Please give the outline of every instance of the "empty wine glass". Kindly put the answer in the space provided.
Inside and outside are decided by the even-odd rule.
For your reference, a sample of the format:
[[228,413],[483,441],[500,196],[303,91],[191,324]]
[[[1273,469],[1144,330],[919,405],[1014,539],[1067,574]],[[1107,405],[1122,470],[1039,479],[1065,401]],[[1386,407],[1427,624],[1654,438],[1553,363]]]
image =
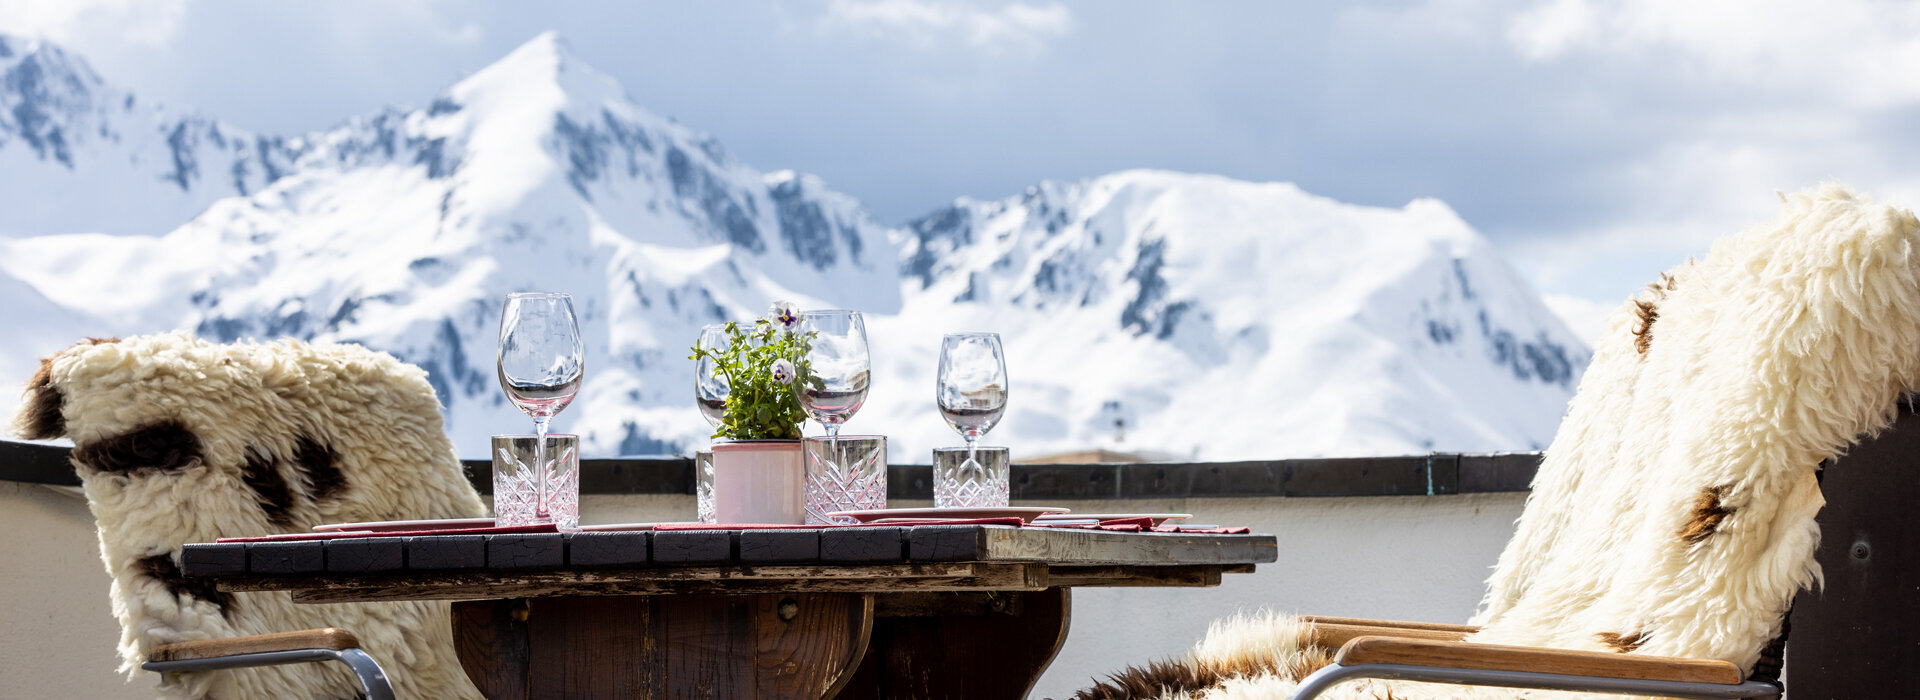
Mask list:
[[938,367],[936,395],[939,410],[945,421],[967,441],[968,462],[974,462],[974,449],[978,439],[996,425],[1004,413],[1009,389],[1000,337],[994,333],[961,333],[944,335]]
[[584,351],[570,295],[563,293],[512,293],[507,295],[501,321],[497,358],[498,379],[510,402],[534,419],[536,432],[534,471],[537,475],[534,500],[536,521],[551,521],[549,471],[545,452],[549,421],[572,401],[581,385],[584,372]]
[[801,318],[802,332],[807,334],[809,342],[797,391],[800,403],[810,416],[824,426],[830,437],[837,437],[840,426],[859,410],[866,399],[870,382],[870,360],[863,317],[859,312],[845,310],[805,311]]
[[[724,422],[725,407],[730,391],[730,383],[726,374],[719,370],[714,359],[702,353],[697,360],[694,381],[695,402],[703,416],[717,432]],[[696,519],[703,523],[715,523],[714,484],[711,452],[702,450],[695,453],[696,505]],[[704,325],[695,347],[717,353],[724,353],[732,343],[725,324]]]
[[[717,429],[723,424],[726,401],[730,391],[729,381],[725,373],[718,371],[713,358],[702,354],[697,361],[694,382],[695,400],[702,414],[713,428]],[[718,353],[726,350],[731,343],[725,324],[711,324],[703,327],[695,346]]]

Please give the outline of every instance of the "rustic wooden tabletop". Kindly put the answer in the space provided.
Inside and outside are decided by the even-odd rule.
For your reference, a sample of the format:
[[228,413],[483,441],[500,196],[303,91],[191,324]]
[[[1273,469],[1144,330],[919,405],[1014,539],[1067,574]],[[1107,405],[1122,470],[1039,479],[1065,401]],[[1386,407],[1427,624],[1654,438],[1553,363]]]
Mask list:
[[577,697],[1022,698],[1054,656],[1069,630],[1071,586],[1209,586],[1277,558],[1273,535],[1133,532],[983,525],[921,525],[817,528],[364,537],[324,540],[190,544],[183,549],[183,574],[212,579],[223,591],[286,591],[302,603],[392,600],[453,600],[455,644],[469,678],[489,698]]

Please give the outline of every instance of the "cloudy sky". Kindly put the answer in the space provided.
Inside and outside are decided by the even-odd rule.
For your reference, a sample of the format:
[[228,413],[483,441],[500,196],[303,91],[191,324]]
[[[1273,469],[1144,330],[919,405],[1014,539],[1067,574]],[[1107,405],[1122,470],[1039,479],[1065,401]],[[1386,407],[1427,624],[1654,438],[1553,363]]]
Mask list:
[[1855,0],[1809,2],[1616,0],[1356,2],[781,0],[710,3],[556,3],[359,1],[266,3],[231,0],[8,0],[0,5],[0,29],[49,37],[85,55],[105,78],[160,101],[192,106],[256,132],[298,134],[388,105],[414,106],[543,30],[557,29],[585,61],[620,80],[641,105],[718,136],[735,156],[759,168],[808,170],[861,200],[885,223],[900,223],[959,196],[999,199],[1043,179],[1078,179],[1125,168],[1150,167],[1296,182],[1308,191],[1355,203],[1398,207],[1421,196],[1440,198],[1495,241],[1557,307],[1590,334],[1595,313],[1714,239],[1772,216],[1776,190],[1797,190],[1833,178],[1908,206],[1919,200],[1920,128],[1920,4]]

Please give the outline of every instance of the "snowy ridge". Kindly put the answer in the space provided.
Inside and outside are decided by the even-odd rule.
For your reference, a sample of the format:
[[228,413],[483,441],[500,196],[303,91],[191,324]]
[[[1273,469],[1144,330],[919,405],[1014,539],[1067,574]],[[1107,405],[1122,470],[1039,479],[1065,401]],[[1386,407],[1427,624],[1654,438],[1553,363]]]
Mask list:
[[[464,452],[482,454],[487,436],[529,427],[498,391],[492,357],[503,294],[534,289],[572,292],[588,345],[587,383],[555,427],[582,434],[588,456],[682,452],[704,445],[709,428],[691,408],[687,349],[701,324],[758,316],[772,299],[866,311],[874,357],[874,391],[848,432],[888,434],[894,462],[925,462],[927,448],[958,442],[932,409],[933,372],[941,333],[985,329],[1005,335],[1013,393],[1008,415],[988,440],[1026,454],[1099,446],[1207,459],[1535,448],[1550,437],[1587,354],[1485,242],[1441,202],[1421,200],[1397,210],[1349,206],[1278,184],[1135,170],[1077,183],[1043,183],[1002,202],[959,201],[895,231],[873,223],[859,203],[808,174],[760,171],[730,158],[715,139],[648,112],[546,33],[414,109],[389,109],[297,138],[258,137],[202,117],[173,117],[104,84],[81,62],[48,45],[5,38],[11,72],[36,55],[41,87],[0,94],[7,115],[29,98],[51,117],[0,122],[0,171],[13,181],[58,176],[92,200],[125,201],[121,220],[95,221],[49,209],[28,236],[0,237],[0,290],[23,300],[7,313],[20,333],[0,342],[0,371],[23,380],[37,358],[81,337],[187,329],[217,340],[283,337],[360,342],[426,367]],[[153,175],[154,132],[167,123],[199,135],[191,154],[200,174],[180,185]],[[204,175],[216,170],[247,174],[222,185]]]
[[0,36],[0,208],[8,213],[0,222],[0,237],[50,233],[99,232],[114,234],[152,234],[169,230],[218,199],[257,191],[286,171],[292,154],[278,138],[258,136],[205,116],[143,101],[102,81],[85,62],[44,41]]
[[911,223],[900,234],[908,302],[901,317],[881,326],[895,336],[923,315],[957,316],[977,329],[1005,333],[1014,392],[1003,438],[1046,451],[1101,446],[1209,459],[1527,449],[1545,445],[1554,430],[1588,353],[1482,239],[1441,202],[1420,199],[1399,210],[1352,206],[1306,194],[1291,184],[1241,182],[1215,176],[1132,170],[1076,183],[1045,183],[998,203],[963,200]]
[[589,350],[590,381],[558,425],[581,432],[594,454],[670,452],[703,441],[709,428],[683,406],[689,365],[682,357],[700,325],[757,314],[774,297],[789,296],[817,306],[832,298],[884,313],[899,308],[899,293],[889,237],[849,198],[828,192],[817,179],[790,173],[763,174],[727,157],[715,140],[637,108],[610,80],[571,56],[563,41],[545,34],[415,110],[387,110],[328,131],[285,140],[289,163],[277,179],[251,194],[217,199],[186,224],[161,235],[68,234],[1,241],[0,273],[29,284],[88,328],[10,344],[5,358],[19,374],[22,358],[49,352],[76,337],[186,328],[219,340],[283,337],[362,342],[428,368],[461,445],[483,445],[487,434],[523,430],[528,424],[499,394],[492,365],[501,299],[509,290],[548,289],[573,292]]

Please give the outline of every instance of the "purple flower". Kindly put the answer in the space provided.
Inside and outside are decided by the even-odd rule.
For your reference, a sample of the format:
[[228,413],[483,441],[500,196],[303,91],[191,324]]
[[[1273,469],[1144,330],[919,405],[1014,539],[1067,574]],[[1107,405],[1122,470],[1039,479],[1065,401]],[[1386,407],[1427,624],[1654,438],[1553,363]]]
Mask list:
[[795,327],[800,319],[800,315],[794,304],[789,301],[775,301],[767,313],[767,319],[786,331]]
[[771,373],[774,380],[781,384],[790,384],[795,376],[795,370],[793,365],[786,359],[776,359],[771,366]]

